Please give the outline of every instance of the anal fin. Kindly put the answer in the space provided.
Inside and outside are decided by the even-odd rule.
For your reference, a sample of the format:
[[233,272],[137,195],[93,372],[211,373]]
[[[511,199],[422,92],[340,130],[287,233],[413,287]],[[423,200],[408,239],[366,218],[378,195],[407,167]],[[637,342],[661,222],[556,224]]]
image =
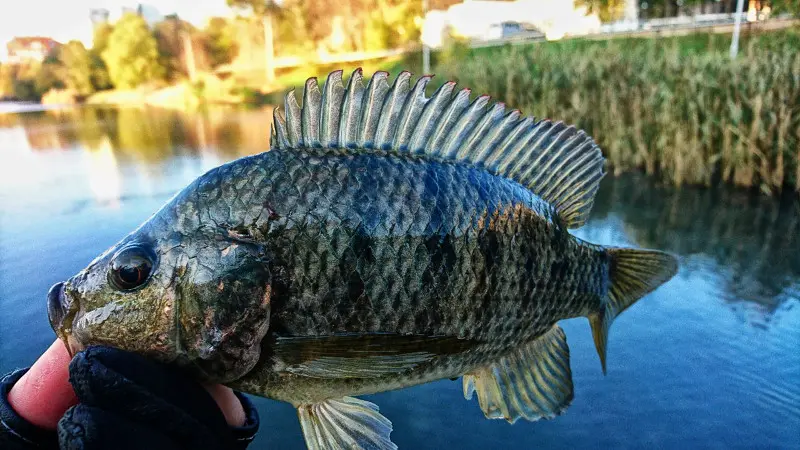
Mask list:
[[370,402],[350,397],[345,397],[341,399],[330,399],[319,403],[302,405],[298,406],[298,414],[308,449],[313,450],[350,449],[357,450],[393,450],[398,448],[392,443],[389,436],[392,430],[392,423],[379,413],[376,405]]
[[463,384],[465,399],[470,400],[476,391],[480,407],[488,419],[503,418],[512,423],[521,418],[532,421],[544,418],[550,419],[562,413],[569,405],[573,398],[573,386],[569,361],[569,350],[563,330],[555,324],[547,333],[494,363],[464,375]]

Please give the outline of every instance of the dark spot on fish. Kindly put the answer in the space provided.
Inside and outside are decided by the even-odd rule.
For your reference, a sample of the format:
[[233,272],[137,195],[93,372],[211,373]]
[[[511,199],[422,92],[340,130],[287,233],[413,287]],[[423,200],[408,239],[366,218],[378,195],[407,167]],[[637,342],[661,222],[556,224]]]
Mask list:
[[372,264],[375,260],[372,248],[374,243],[372,237],[367,234],[363,226],[359,226],[353,235],[351,242],[351,247],[356,257],[360,262]]
[[552,262],[550,273],[551,279],[558,280],[562,274],[565,273],[567,263],[563,260],[557,260]]
[[353,302],[354,305],[358,303],[359,298],[363,296],[365,287],[363,280],[358,272],[354,270],[350,275],[347,286],[348,286],[348,290],[347,295],[348,299]]

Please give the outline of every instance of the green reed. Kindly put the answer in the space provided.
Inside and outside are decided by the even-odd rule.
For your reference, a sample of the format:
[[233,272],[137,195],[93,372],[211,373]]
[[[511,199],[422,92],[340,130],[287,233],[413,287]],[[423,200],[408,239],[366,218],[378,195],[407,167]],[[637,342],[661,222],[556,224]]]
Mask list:
[[786,188],[800,191],[800,29],[751,37],[745,42],[738,59],[730,60],[727,54],[728,38],[711,35],[664,39],[628,39],[601,41],[572,41],[476,50],[452,49],[439,57],[437,72],[478,92],[487,93],[511,106],[538,117],[548,117],[574,124],[593,135],[607,157],[611,174],[640,170],[676,185],[687,184],[711,185],[720,182],[759,188],[766,193],[777,193]]

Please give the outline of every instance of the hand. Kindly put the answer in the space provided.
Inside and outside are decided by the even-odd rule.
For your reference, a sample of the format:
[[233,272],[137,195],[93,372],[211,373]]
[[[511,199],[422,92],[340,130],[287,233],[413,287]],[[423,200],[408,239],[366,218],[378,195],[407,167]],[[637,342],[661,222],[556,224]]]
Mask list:
[[137,355],[109,348],[92,347],[78,354],[71,362],[64,346],[57,340],[24,376],[16,382],[8,395],[8,403],[24,419],[42,429],[58,429],[58,439],[62,448],[79,449],[106,448],[245,448],[258,427],[258,416],[249,400],[221,385],[203,387],[176,371]]

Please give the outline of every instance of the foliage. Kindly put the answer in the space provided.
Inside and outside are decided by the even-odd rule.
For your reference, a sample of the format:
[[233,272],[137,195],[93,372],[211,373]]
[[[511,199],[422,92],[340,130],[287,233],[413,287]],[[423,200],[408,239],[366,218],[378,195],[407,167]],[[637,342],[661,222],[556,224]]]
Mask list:
[[114,27],[107,23],[101,23],[95,27],[93,35],[93,45],[89,52],[91,72],[91,80],[95,90],[103,90],[112,88],[110,76],[108,70],[102,57],[102,54],[107,47],[109,38]]
[[437,70],[480,93],[486,93],[537,116],[556,118],[583,128],[595,138],[609,160],[609,169],[616,173],[640,169],[674,184],[713,184],[721,181],[743,186],[757,187],[766,192],[777,192],[788,187],[800,192],[800,79],[800,54],[796,51],[800,32],[796,29],[788,32],[775,32],[745,40],[741,57],[732,61],[727,54],[727,39],[708,38],[704,51],[697,48],[698,37],[662,39],[627,39],[603,41],[570,41],[474,51],[466,58],[439,66]]
[[115,87],[125,89],[134,88],[144,83],[163,77],[164,69],[159,61],[158,46],[145,21],[140,16],[127,12],[116,24],[109,37],[107,48],[101,55],[108,69],[111,80]]
[[800,0],[771,0],[769,3],[772,8],[774,13],[780,14],[781,13],[786,13],[794,15],[795,17],[800,16]]
[[23,84],[22,89],[26,94],[20,97],[35,100],[39,100],[43,94],[52,89],[62,89],[66,86],[63,81],[63,69],[58,58],[59,49],[57,51],[50,55],[41,63],[32,62],[23,66],[22,70],[17,75],[19,80],[33,80],[33,91],[29,90],[28,85]]
[[236,55],[238,51],[238,46],[236,40],[236,29],[234,24],[224,18],[214,17],[209,20],[206,27],[203,31],[203,44],[211,67],[216,67],[220,65],[230,63]]
[[9,64],[0,64],[0,99],[8,97],[12,97],[14,93],[14,77],[13,66]]
[[73,90],[78,96],[86,96],[90,94],[95,90],[92,81],[92,65],[90,55],[81,42],[77,41],[71,41],[60,48],[58,59],[62,66],[61,79],[64,85],[69,89]]
[[187,64],[185,60],[185,39],[190,38],[194,32],[194,28],[190,23],[180,20],[175,14],[158,23],[154,27],[154,35],[157,42],[160,66],[164,67],[167,80],[176,81],[187,76],[188,72]]

